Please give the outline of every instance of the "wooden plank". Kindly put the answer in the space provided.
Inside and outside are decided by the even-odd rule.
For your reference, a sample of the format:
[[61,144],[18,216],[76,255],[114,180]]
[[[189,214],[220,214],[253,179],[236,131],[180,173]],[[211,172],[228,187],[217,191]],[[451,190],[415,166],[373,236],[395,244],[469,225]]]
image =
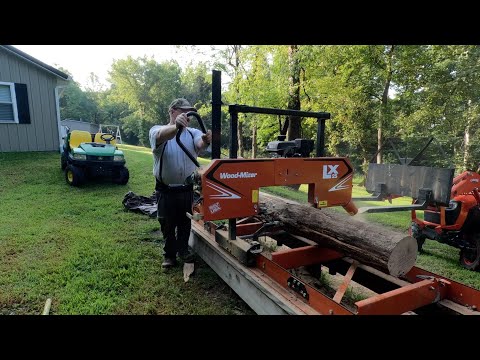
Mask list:
[[[382,272],[370,266],[362,264],[358,264],[357,267],[362,269],[385,280],[390,282],[400,287],[402,286],[406,286],[410,284],[410,282],[405,281],[398,278]],[[356,260],[354,260],[348,257],[344,257],[343,260],[351,264]]]
[[462,315],[480,315],[480,311],[475,311],[463,305],[458,304],[452,301],[447,299],[444,299],[438,302],[441,306],[442,306]]

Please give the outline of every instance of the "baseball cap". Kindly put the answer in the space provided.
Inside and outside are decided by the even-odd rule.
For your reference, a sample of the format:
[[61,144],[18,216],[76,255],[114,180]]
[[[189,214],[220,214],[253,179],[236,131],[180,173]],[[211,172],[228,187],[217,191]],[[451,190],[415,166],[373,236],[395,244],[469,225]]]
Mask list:
[[174,109],[172,108],[178,109],[182,109],[194,111],[197,111],[196,108],[192,107],[191,105],[186,99],[182,98],[178,98],[178,99],[173,100],[169,106],[169,110]]

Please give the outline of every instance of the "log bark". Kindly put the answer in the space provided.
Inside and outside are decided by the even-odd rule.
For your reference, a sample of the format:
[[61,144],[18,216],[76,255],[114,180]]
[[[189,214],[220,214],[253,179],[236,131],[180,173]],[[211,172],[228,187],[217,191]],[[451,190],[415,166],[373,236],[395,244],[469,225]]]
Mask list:
[[320,245],[334,249],[364,264],[368,265],[393,276],[398,277],[404,275],[414,266],[417,255],[417,243],[412,237],[378,225],[364,222],[345,214],[338,213],[330,209],[319,209],[270,196],[262,193],[260,197],[260,205],[262,212],[259,217],[266,221],[279,221],[287,232],[312,240]]

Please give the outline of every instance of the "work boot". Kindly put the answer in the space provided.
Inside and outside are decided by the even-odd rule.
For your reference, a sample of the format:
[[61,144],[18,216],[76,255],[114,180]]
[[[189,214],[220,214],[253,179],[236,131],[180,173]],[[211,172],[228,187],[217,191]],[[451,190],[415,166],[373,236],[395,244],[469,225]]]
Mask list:
[[176,264],[176,260],[168,257],[165,257],[163,262],[161,266],[162,266],[163,269],[167,269],[175,266]]
[[179,258],[185,263],[193,263],[195,259],[195,254],[190,251],[191,250],[186,250],[186,251],[179,253]]

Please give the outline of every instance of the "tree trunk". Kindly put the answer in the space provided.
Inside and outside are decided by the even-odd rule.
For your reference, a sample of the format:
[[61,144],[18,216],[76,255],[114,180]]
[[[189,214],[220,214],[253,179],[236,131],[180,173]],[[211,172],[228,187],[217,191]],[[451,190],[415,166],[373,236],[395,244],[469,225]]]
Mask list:
[[472,113],[471,100],[467,100],[467,108],[465,112],[465,116],[467,117],[464,132],[464,137],[463,160],[463,170],[475,170],[475,168],[472,168],[471,160],[471,153],[470,149],[471,141],[471,137]]
[[244,151],[243,132],[243,123],[239,118],[237,126],[237,133],[238,151],[238,157],[239,155],[242,159],[244,156]]
[[404,234],[377,225],[359,221],[354,218],[326,209],[322,210],[273,197],[262,193],[260,198],[262,213],[260,217],[266,221],[279,221],[287,232],[310,239],[323,246],[335,249],[343,254],[386,273],[397,277],[407,273],[415,264],[417,253],[417,244],[414,238]]
[[383,164],[383,151],[379,149],[381,149],[383,145],[383,130],[387,115],[388,95],[389,90],[392,78],[393,69],[393,65],[392,63],[395,46],[396,45],[392,45],[387,55],[388,57],[386,65],[386,79],[384,84],[384,88],[382,96],[380,114],[377,136],[378,145],[377,149],[380,150],[377,155],[377,164]]
[[[240,93],[238,85],[238,81],[235,81],[240,71],[240,55],[241,45],[229,45],[228,48],[227,62],[233,70],[233,77],[234,81],[233,84],[233,89],[235,102],[239,102],[239,95]],[[243,123],[239,117],[237,127],[237,146],[238,144],[237,152],[238,150],[237,156],[244,157],[243,127]]]
[[[288,49],[289,59],[289,94],[287,108],[291,110],[300,110],[301,107],[300,102],[300,67],[299,60],[297,55],[298,49],[298,45],[290,45]],[[289,126],[287,136],[287,140],[291,141],[301,137],[301,118],[297,116],[287,116]]]
[[255,117],[251,120],[253,120],[252,131],[252,151],[251,158],[254,159],[257,157],[257,150],[258,152],[257,143],[257,123]]
[[468,121],[464,131],[464,140],[463,161],[463,167],[464,171],[469,169],[470,151],[469,152],[470,144],[470,121]]

